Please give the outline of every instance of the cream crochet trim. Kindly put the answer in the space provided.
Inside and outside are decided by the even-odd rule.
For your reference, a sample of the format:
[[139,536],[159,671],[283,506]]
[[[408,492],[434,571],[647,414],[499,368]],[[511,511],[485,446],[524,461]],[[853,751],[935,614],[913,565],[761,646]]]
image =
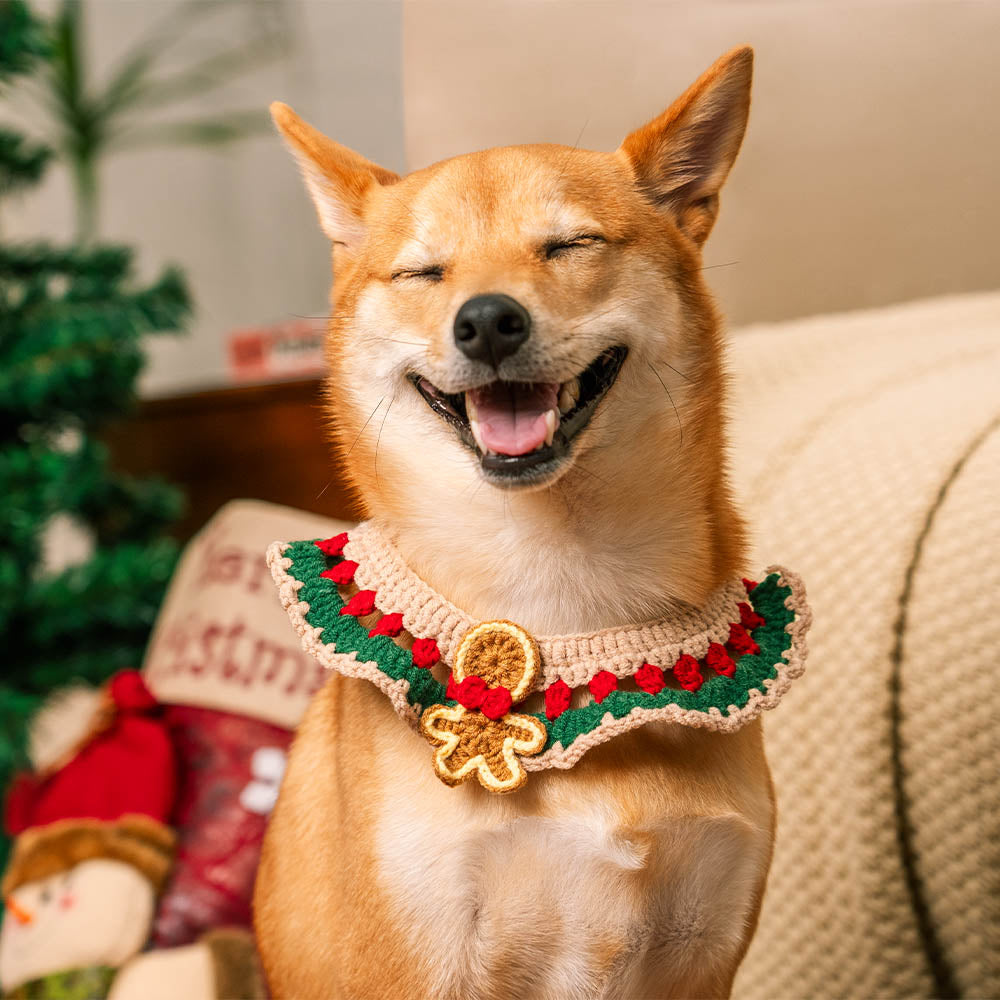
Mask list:
[[[617,719],[608,713],[597,728],[576,738],[569,748],[556,744],[540,756],[521,758],[522,766],[528,771],[571,767],[591,748],[649,722],[665,721],[722,732],[736,730],[777,704],[790,685],[804,670],[807,649],[805,637],[811,623],[811,613],[806,600],[804,586],[799,576],[779,566],[770,566],[766,572],[779,574],[779,585],[791,589],[784,605],[796,615],[786,629],[792,640],[780,663],[775,664],[777,677],[763,680],[763,690],[752,688],[748,702],[740,709],[730,705],[728,717],[713,707],[707,711],[685,710],[674,704],[654,709],[635,708],[627,715]],[[303,649],[328,669],[370,681],[386,694],[398,714],[419,732],[419,717],[407,700],[408,682],[403,679],[393,681],[372,661],[358,661],[355,653],[339,652],[321,640],[322,628],[311,626],[306,619],[310,605],[298,599],[298,592],[305,584],[287,573],[293,562],[283,555],[289,543],[275,542],[268,548],[267,559],[283,605],[302,642]],[[627,635],[632,643],[648,630],[663,626],[654,625],[597,633],[607,645],[613,635]],[[569,638],[541,640],[543,662],[548,648],[563,648],[568,643],[581,644],[587,637],[578,636]],[[433,595],[451,611],[443,620],[456,616],[451,630],[463,628],[462,622],[473,622],[438,595]],[[427,636],[432,630],[417,624],[434,618],[407,618],[406,612],[402,612],[408,628],[412,625],[417,634]],[[435,610],[430,601],[418,602],[418,609]],[[399,606],[386,599],[385,607],[395,609]],[[361,548],[355,547],[352,555],[361,556]],[[420,584],[424,592],[434,594],[426,585]]]
[[740,709],[730,705],[728,716],[724,716],[717,708],[711,708],[706,712],[691,710],[685,711],[675,704],[656,709],[635,708],[627,715],[617,719],[608,713],[597,728],[576,738],[568,749],[557,743],[542,755],[522,759],[521,764],[528,772],[552,767],[564,769],[572,767],[588,750],[630,730],[654,721],[663,721],[723,732],[736,730],[777,704],[794,680],[803,674],[807,654],[806,635],[811,623],[811,611],[807,604],[803,582],[799,576],[779,566],[769,566],[766,574],[779,574],[779,586],[789,588],[791,593],[784,603],[796,615],[784,630],[792,636],[791,646],[783,652],[783,662],[776,664],[777,677],[763,680],[763,691],[757,688],[750,689],[748,702]]
[[[532,689],[542,690],[560,678],[572,689],[586,684],[599,671],[606,670],[621,678],[633,675],[645,662],[674,663],[684,653],[701,660],[712,643],[726,643],[731,622],[740,620],[737,605],[746,599],[746,590],[738,578],[721,585],[701,609],[682,609],[668,620],[586,634],[536,638],[544,665]],[[467,631],[478,623],[422,581],[407,565],[394,545],[369,521],[352,530],[344,554],[359,565],[354,580],[360,588],[376,591],[380,610],[402,613],[404,626],[412,635],[434,638],[445,662],[452,662],[459,643]]]

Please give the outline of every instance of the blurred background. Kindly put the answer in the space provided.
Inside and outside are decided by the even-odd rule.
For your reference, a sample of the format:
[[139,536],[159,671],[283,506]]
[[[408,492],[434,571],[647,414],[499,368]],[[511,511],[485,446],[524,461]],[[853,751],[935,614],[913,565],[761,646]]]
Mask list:
[[[219,663],[274,651],[251,643],[239,599],[217,597],[213,620],[201,588],[259,580],[263,546],[286,529],[274,508],[224,504],[246,497],[292,507],[308,519],[286,526],[312,534],[359,513],[331,471],[319,398],[330,252],[293,164],[265,115],[272,99],[287,102],[318,129],[393,171],[414,169],[470,149],[538,140],[612,150],[630,130],[660,112],[721,53],[742,42],[756,49],[750,126],[705,252],[707,275],[748,369],[773,352],[806,428],[759,452],[759,465],[736,462],[761,537],[777,537],[793,517],[789,493],[774,502],[763,484],[782,454],[799,460],[836,414],[857,417],[878,387],[907,385],[912,394],[869,414],[850,454],[845,430],[833,431],[815,474],[829,477],[800,497],[802,508],[819,512],[819,498],[838,499],[825,524],[846,523],[851,502],[865,508],[881,475],[896,486],[885,488],[885,521],[911,526],[897,504],[914,500],[912,529],[900,533],[900,553],[921,535],[921,519],[1000,399],[993,379],[1000,333],[1000,3],[974,0],[638,2],[638,0],[0,0],[0,634],[8,657],[0,675],[0,779],[29,764],[27,722],[50,690],[69,681],[103,682],[115,669],[144,666],[155,697],[188,710],[233,714],[266,728],[234,738],[243,762],[233,792],[280,782],[280,767],[267,757],[257,777],[251,751],[284,746],[314,682],[303,683],[280,708],[237,702],[225,685],[193,694],[181,677],[207,684],[190,645],[230,636]],[[824,992],[801,969],[825,969],[798,937],[800,964],[754,951],[739,986],[743,996],[989,995],[1000,993],[1000,887],[994,857],[963,853],[971,868],[945,871],[925,860],[947,884],[976,885],[970,928],[934,911],[934,889],[923,886],[909,816],[897,832],[906,752],[897,699],[903,650],[887,638],[868,703],[880,724],[891,717],[874,770],[883,776],[885,852],[860,857],[847,837],[818,856],[837,859],[836,877],[805,858],[763,929],[773,937],[800,903],[814,928],[862,908],[871,923],[856,922],[853,949],[868,973],[838,958],[837,986]],[[176,946],[218,923],[246,925],[255,854],[243,861],[240,907],[193,917],[192,899],[207,881],[192,875],[161,912],[157,944]],[[993,486],[981,485],[962,532],[984,531],[979,551],[1000,555],[986,526],[1000,522]],[[981,844],[997,801],[980,777],[973,810],[949,821]],[[795,881],[834,878],[851,896],[825,912],[815,898],[794,901]],[[822,565],[846,573],[874,553],[878,524]],[[736,386],[744,436],[787,433],[779,422],[753,424],[740,407],[765,396],[752,382]],[[826,774],[849,780],[834,760],[875,759],[868,744],[833,749],[841,731],[828,732]],[[885,573],[886,637],[892,635],[907,562]],[[278,620],[266,641],[308,671]],[[204,718],[174,718],[171,739],[182,731],[222,736]],[[857,452],[887,430],[869,480]],[[904,479],[933,451],[940,459],[918,489]],[[879,922],[896,937],[876,958],[867,953]],[[955,368],[948,385],[920,381],[904,367],[923,358],[920,379]],[[996,741],[976,752],[983,769],[998,761]],[[206,552],[225,553],[222,576],[211,577]],[[183,822],[205,835],[190,794]],[[997,592],[981,575],[973,606]],[[799,818],[823,826],[829,803]],[[215,516],[176,570],[182,547]],[[808,344],[790,360],[782,337]],[[958,429],[936,438],[945,412]]]

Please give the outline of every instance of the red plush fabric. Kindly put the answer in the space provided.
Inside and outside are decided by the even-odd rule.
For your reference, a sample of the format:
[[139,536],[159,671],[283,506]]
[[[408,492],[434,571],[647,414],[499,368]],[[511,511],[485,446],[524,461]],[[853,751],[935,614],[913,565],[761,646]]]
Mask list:
[[64,819],[116,820],[127,814],[142,814],[168,824],[176,799],[177,771],[174,750],[167,728],[162,718],[154,716],[157,706],[137,671],[123,671],[112,679],[109,689],[118,712],[110,725],[96,736],[60,770],[42,779],[22,774],[15,782],[8,797],[5,827],[10,835],[16,835],[29,827],[43,825]]
[[275,760],[283,762],[292,735],[288,730],[244,716],[195,707],[174,705],[167,708],[165,716],[176,746],[180,765],[180,783],[177,807],[170,819],[178,834],[176,861],[154,921],[153,940],[158,948],[190,943],[210,929],[223,926],[250,927],[252,891],[272,799],[276,795],[282,772],[274,769]]

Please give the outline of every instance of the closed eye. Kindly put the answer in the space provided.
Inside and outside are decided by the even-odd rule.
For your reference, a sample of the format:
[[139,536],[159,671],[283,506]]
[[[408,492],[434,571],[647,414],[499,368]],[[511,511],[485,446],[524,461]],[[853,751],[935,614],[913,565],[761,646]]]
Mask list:
[[426,280],[426,281],[437,282],[443,280],[444,268],[438,265],[418,268],[409,268],[398,270],[391,275],[391,281],[411,279]]
[[571,252],[575,250],[602,244],[606,242],[605,238],[597,234],[580,234],[580,235],[567,238],[555,238],[545,243],[543,247],[543,252],[546,259],[553,259]]

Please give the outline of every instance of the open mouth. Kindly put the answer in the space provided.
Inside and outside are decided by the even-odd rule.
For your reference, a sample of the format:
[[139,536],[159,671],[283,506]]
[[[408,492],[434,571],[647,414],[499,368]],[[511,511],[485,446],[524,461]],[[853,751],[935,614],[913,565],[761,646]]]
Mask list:
[[416,372],[409,375],[410,380],[433,411],[454,428],[465,445],[478,454],[482,469],[494,479],[511,481],[542,478],[569,452],[572,442],[588,424],[601,400],[615,382],[628,352],[624,346],[615,346],[605,351],[580,374],[563,383],[531,383],[498,381],[461,393],[444,393]]

